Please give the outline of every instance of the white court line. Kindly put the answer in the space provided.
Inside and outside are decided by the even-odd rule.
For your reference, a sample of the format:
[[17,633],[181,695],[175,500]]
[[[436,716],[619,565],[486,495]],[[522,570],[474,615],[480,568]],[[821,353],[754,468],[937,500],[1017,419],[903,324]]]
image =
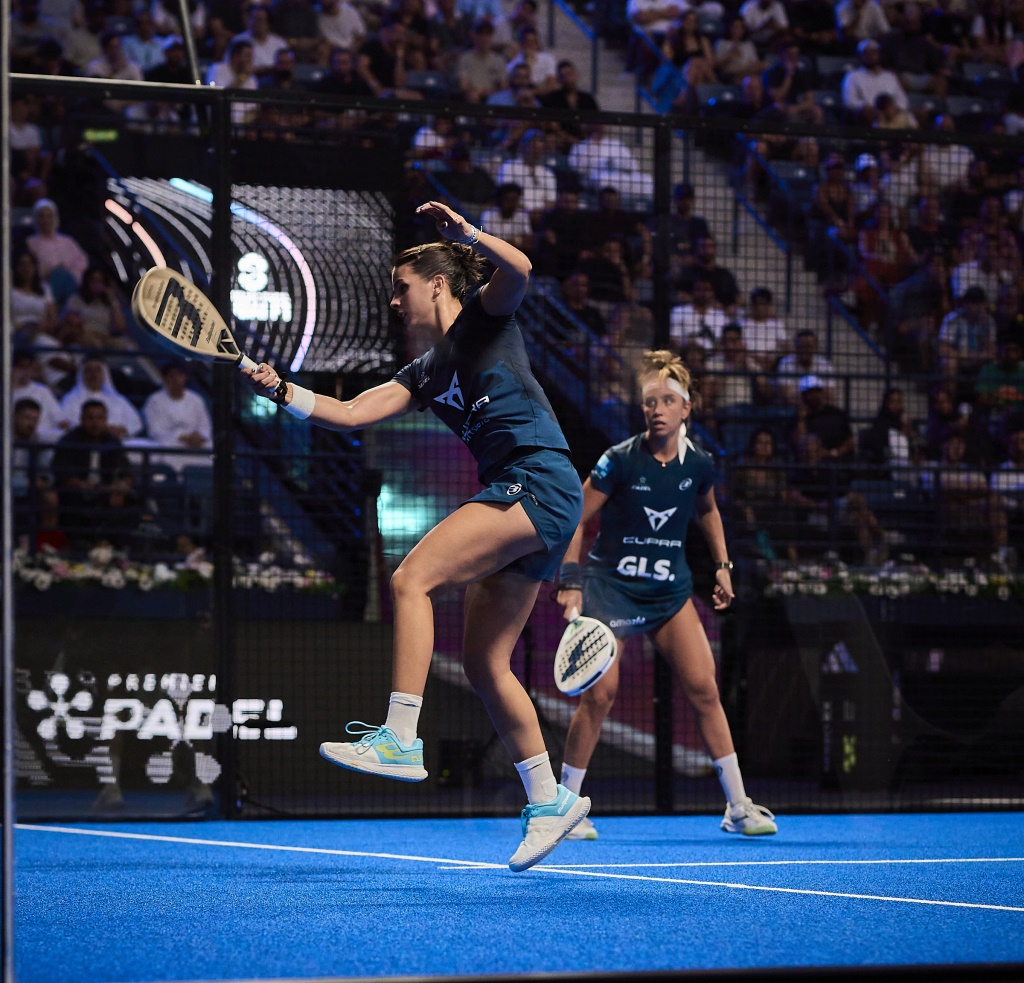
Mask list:
[[[84,829],[28,824],[16,824],[15,829],[134,840],[298,853],[402,860],[449,865],[441,869],[483,869],[506,870],[506,865],[490,863],[413,855],[254,843],[88,829]],[[1024,907],[875,895],[722,882],[604,872],[557,866],[539,866],[532,869],[540,873],[657,883],[675,884],[825,897],[881,901],[948,907],[1024,913]]]
[[735,861],[626,863],[608,864],[557,864],[549,865],[561,869],[577,868],[584,869],[683,868],[753,866],[824,865],[830,866],[849,865],[927,864],[992,863],[1024,863],[1024,857],[992,858],[966,858],[871,859],[857,860],[852,859],[838,860],[809,859],[805,860]]

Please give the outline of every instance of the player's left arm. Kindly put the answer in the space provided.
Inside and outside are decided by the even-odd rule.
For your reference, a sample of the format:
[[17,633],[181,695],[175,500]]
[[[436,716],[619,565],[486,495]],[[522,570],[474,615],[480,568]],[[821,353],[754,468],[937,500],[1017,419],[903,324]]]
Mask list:
[[730,570],[720,566],[729,560],[722,519],[716,503],[713,486],[696,499],[695,515],[702,533],[708,544],[716,569],[715,579],[716,583],[713,593],[714,606],[716,610],[724,610],[730,605],[735,596],[732,587]]

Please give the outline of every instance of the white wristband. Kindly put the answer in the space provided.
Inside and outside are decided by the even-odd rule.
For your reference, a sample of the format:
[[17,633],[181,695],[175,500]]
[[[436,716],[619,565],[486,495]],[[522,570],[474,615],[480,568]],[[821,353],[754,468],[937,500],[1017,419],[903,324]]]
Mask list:
[[308,419],[315,408],[316,394],[310,390],[291,383],[292,393],[291,402],[283,406],[284,410],[299,419]]

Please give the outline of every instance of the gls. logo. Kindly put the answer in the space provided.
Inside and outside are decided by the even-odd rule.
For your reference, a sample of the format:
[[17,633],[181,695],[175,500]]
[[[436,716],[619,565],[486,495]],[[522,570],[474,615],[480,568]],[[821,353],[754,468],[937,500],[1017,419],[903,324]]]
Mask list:
[[451,382],[447,391],[433,398],[437,401],[460,410],[465,408],[464,400],[462,392],[457,376],[457,372],[453,374]]
[[660,512],[645,506],[644,510],[647,516],[653,531],[658,532],[678,509],[676,507]]
[[620,560],[616,571],[624,576],[645,579],[650,579],[661,582],[668,581],[674,581],[674,576],[671,572],[671,562],[666,559],[657,560],[653,566],[653,571],[647,572],[648,557],[625,556]]

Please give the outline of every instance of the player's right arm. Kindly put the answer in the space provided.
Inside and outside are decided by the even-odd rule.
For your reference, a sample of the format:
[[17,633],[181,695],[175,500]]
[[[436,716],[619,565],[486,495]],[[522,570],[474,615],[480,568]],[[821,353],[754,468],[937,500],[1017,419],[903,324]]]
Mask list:
[[[597,514],[608,500],[609,496],[593,487],[589,476],[583,485],[584,501],[582,516],[563,560],[563,571],[570,563],[579,566],[582,549],[584,528]],[[578,589],[557,589],[555,598],[557,603],[562,606],[565,620],[572,620],[570,615],[574,610],[582,614],[582,591]],[[567,581],[560,574],[559,583],[571,583],[576,581]]]
[[[404,414],[413,407],[413,398],[409,390],[397,382],[389,381],[344,401],[317,392],[308,420],[325,428],[342,432],[357,430]],[[247,373],[251,386],[257,394],[272,399],[281,380],[274,369],[261,362],[253,373]],[[285,407],[291,403],[295,394],[293,383],[288,383],[284,403]]]

